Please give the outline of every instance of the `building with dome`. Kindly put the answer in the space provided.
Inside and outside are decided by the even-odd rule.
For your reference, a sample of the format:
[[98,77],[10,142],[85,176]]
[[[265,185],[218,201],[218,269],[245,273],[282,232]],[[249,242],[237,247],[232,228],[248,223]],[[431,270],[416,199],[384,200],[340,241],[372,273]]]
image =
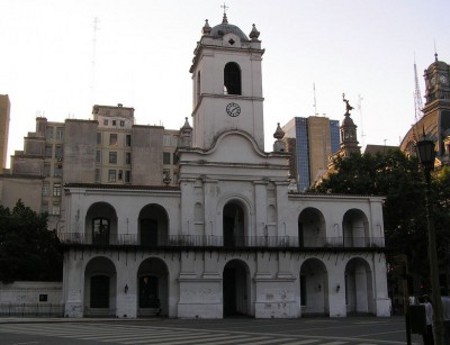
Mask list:
[[[64,185],[64,228],[60,235],[64,245],[64,301],[66,317],[107,316],[130,318],[158,315],[185,318],[220,318],[244,314],[256,318],[295,318],[307,315],[323,315],[341,318],[354,313],[371,314],[383,317],[390,315],[390,301],[388,297],[382,208],[383,198],[367,196],[306,194],[290,192],[289,159],[280,125],[274,127],[274,144],[271,152],[264,151],[262,75],[261,66],[264,52],[255,24],[248,36],[236,26],[229,23],[225,13],[221,24],[212,27],[206,22],[195,50],[191,68],[193,96],[192,120],[186,119],[179,132],[175,151],[177,180],[166,184],[152,179],[139,184],[134,183],[132,171],[130,184],[72,182]],[[143,150],[142,160],[150,152]]]
[[423,116],[412,126],[403,139],[399,149],[409,155],[415,155],[415,143],[422,138],[424,134],[435,142],[436,146],[436,165],[449,165],[450,143],[450,67],[446,62],[438,60],[438,55],[435,53],[435,60],[424,72],[424,76],[426,88],[425,93],[425,104],[423,110]]

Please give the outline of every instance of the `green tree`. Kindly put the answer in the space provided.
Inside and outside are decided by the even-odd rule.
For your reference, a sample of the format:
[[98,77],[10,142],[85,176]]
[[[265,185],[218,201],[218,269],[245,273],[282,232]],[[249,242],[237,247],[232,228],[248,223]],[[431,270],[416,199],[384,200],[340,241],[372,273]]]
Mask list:
[[[407,254],[410,272],[417,280],[425,280],[428,276],[427,227],[425,213],[425,186],[423,176],[416,157],[406,157],[400,150],[388,150],[387,152],[374,154],[355,154],[347,158],[338,158],[334,160],[335,171],[328,176],[321,184],[311,190],[315,192],[385,196],[385,202],[383,207],[385,235],[387,247],[395,253]],[[450,240],[448,235],[450,202],[449,197],[450,193],[449,172],[439,172],[434,176],[431,188],[431,216],[436,229],[439,250],[442,269],[448,262],[449,256],[448,252]]]
[[47,214],[38,214],[28,207],[26,207],[20,199],[12,211],[0,205],[0,281],[7,282],[12,282],[17,280],[40,281],[58,281],[62,279],[62,253],[60,249],[60,244],[55,232],[47,230]]

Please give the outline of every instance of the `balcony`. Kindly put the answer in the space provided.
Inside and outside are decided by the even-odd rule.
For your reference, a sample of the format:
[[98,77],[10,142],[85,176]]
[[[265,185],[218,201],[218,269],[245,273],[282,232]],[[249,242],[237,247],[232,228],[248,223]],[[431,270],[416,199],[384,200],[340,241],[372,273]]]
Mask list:
[[385,248],[384,237],[305,237],[301,239],[294,236],[246,236],[242,237],[187,235],[172,235],[164,237],[159,236],[152,241],[146,241],[142,242],[140,237],[134,234],[130,235],[122,234],[109,236],[109,238],[92,238],[92,236],[82,233],[61,233],[58,235],[61,242],[66,245],[111,246],[136,246],[144,248],[166,248],[170,247],[191,248],[223,248],[227,249],[248,248],[267,248],[286,249],[303,248],[308,249],[339,248]]

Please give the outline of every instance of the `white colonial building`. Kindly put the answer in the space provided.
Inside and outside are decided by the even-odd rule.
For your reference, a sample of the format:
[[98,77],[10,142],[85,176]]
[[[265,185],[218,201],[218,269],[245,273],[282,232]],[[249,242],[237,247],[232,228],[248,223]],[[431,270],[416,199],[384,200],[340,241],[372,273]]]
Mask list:
[[390,302],[387,291],[382,204],[382,197],[303,194],[290,191],[289,156],[284,150],[283,133],[279,127],[273,136],[277,139],[272,153],[264,152],[262,77],[261,72],[262,50],[258,32],[254,26],[248,38],[237,26],[229,24],[225,15],[223,22],[213,28],[205,23],[202,36],[195,50],[191,69],[193,84],[193,128],[186,122],[180,131],[178,151],[178,185],[120,185],[73,183],[65,185],[65,227],[61,237],[64,243],[64,290],[65,314],[69,317],[104,315],[133,318],[154,315],[187,318],[220,318],[239,314],[262,318],[294,318],[309,314],[319,314],[342,318],[351,313],[368,313],[380,316],[390,316]]

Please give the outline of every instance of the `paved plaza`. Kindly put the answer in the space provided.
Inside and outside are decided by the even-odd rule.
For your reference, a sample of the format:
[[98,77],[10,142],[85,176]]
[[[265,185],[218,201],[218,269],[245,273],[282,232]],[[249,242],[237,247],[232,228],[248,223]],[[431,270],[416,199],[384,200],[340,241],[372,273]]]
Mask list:
[[[0,344],[5,345],[84,345],[105,344],[144,345],[149,344],[179,345],[198,344],[233,345],[245,344],[250,345],[388,345],[407,344],[403,318],[397,317],[384,319],[369,317],[340,319],[320,318],[258,320],[254,319],[195,320],[163,319],[133,320],[94,320],[42,319],[0,319]],[[416,345],[422,344],[419,336],[413,334],[412,343]]]

